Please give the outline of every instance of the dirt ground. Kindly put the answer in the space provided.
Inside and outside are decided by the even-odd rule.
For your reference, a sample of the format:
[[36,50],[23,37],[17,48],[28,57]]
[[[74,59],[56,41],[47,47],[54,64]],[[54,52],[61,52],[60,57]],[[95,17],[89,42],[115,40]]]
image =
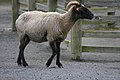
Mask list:
[[[120,54],[114,53],[83,53],[82,59],[84,60],[82,61],[72,61],[71,58],[72,55],[69,50],[64,43],[62,43],[61,50],[61,63],[63,64],[64,68],[57,68],[57,66],[55,64],[55,58],[54,60],[49,68],[46,68],[45,64],[47,60],[50,56],[52,52],[48,44],[49,43],[41,43],[43,44],[31,42],[30,43],[26,48],[25,51],[25,58],[29,65],[29,67],[21,67],[17,66],[16,60],[18,55],[18,36],[16,32],[11,32],[11,5],[9,4],[0,4],[0,80],[119,80],[120,78]],[[90,41],[85,41],[88,42]]]

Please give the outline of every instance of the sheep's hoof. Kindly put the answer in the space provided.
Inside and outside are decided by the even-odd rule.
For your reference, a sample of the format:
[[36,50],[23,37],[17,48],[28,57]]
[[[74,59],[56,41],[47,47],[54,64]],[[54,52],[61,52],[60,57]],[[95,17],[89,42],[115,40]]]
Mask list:
[[29,65],[27,63],[23,63],[23,66],[26,67]]
[[49,67],[50,65],[50,63],[48,61],[46,64],[46,67]]
[[60,68],[63,68],[63,65],[59,62],[55,64]]
[[46,67],[49,67],[52,61],[53,60],[49,59],[46,64]]
[[22,66],[22,65],[21,61],[17,61],[18,66]]
[[18,66],[22,66],[23,65],[18,63]]

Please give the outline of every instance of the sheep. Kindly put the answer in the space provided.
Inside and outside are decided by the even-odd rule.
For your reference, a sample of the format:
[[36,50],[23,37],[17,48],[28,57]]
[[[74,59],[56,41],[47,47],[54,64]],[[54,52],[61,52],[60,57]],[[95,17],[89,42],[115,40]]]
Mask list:
[[16,21],[16,27],[19,37],[19,53],[17,61],[18,66],[24,66],[24,67],[28,66],[28,65],[24,57],[24,50],[26,46],[27,46],[30,41],[32,41],[40,43],[48,41],[50,46],[52,50],[52,54],[50,58],[48,60],[46,64],[46,67],[49,67],[54,57],[57,55],[56,64],[59,68],[63,68],[63,66],[60,61],[60,45],[62,41],[64,41],[68,33],[72,27],[78,19],[92,19],[94,17],[93,13],[84,6],[79,2],[75,1],[71,1],[67,4],[66,9],[67,11],[64,13],[63,14],[55,12],[48,12],[36,11],[32,11],[26,12],[20,15]]

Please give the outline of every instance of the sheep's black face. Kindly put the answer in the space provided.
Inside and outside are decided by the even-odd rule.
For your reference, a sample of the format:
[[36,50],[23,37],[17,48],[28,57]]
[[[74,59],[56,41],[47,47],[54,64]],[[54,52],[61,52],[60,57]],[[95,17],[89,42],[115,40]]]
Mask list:
[[81,7],[75,7],[73,13],[74,17],[77,19],[90,19],[91,20],[94,16],[92,12],[88,9],[83,6],[79,6]]
[[80,18],[85,19],[92,19],[94,15],[93,14],[91,11],[84,7],[81,7],[80,12],[79,10]]

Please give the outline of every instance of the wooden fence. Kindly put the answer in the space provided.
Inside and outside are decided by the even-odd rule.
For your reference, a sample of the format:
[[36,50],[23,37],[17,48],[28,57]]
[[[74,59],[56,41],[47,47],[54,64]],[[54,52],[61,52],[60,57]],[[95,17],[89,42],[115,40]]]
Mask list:
[[[118,31],[108,31],[90,30],[85,30],[81,28],[88,26],[89,28],[93,26],[107,27],[109,29],[116,28],[117,30],[116,25],[118,28],[120,21],[120,0],[81,0],[81,2],[85,4],[88,8],[90,8],[95,15],[95,19],[91,20],[92,21],[86,20],[78,20],[76,23],[76,24],[71,31],[72,31],[71,42],[71,52],[73,55],[73,59],[80,59],[82,56],[82,52],[115,52],[119,53],[120,51],[120,47],[106,46],[108,47],[102,46],[87,46],[81,45],[82,43],[82,37],[86,37],[103,38],[120,38],[120,32]],[[17,19],[18,15],[26,11],[33,10],[51,11],[56,11],[62,13],[64,13],[65,0],[62,1],[64,2],[61,2],[58,0],[58,4],[57,5],[57,0],[49,0],[47,4],[48,4],[48,6],[45,4],[41,4],[34,0],[12,0],[13,2],[13,30],[15,30],[15,20]],[[21,9],[21,4],[23,5],[27,5],[29,7],[26,9]]]
[[[81,21],[81,28],[83,28],[87,26],[89,27],[89,30],[88,28],[87,30],[85,29],[81,30],[82,35],[81,33],[80,37],[81,35],[81,40],[83,36],[84,37],[97,38],[120,38],[120,31],[113,31],[114,29],[118,30],[116,29],[120,29],[120,11],[119,13],[120,7],[120,0],[82,0],[84,1],[83,3],[90,8],[95,15],[95,19],[91,20],[92,21],[86,20]],[[120,46],[105,46],[107,45],[101,46],[102,45],[95,46],[89,45],[91,46],[81,45],[82,47],[81,52],[97,52],[112,53],[120,53]],[[101,28],[103,27],[109,29],[113,29],[111,30],[90,30],[90,27],[93,27],[91,26],[99,27],[97,28]],[[74,56],[77,56],[77,54],[74,54]]]

